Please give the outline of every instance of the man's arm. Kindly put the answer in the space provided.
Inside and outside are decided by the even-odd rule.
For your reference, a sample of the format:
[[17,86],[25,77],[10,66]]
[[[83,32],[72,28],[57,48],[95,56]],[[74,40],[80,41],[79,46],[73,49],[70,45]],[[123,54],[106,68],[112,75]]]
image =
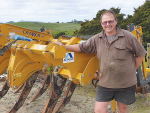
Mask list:
[[135,59],[136,69],[139,67],[142,62],[144,57],[146,56],[144,55],[140,57],[138,57]]
[[66,49],[66,50],[70,50],[76,52],[81,52],[81,50],[79,46],[79,44],[74,44],[76,45],[65,45]]
[[[74,44],[76,45],[65,45],[67,51],[68,50],[76,52],[81,52],[81,50],[79,46],[79,44]],[[60,42],[55,42],[58,46],[62,46],[64,45]]]

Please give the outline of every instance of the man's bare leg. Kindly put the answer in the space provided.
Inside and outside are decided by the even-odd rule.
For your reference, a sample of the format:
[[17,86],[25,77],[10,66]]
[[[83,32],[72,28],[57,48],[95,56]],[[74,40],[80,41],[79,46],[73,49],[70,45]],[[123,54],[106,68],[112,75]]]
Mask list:
[[107,109],[109,102],[99,102],[95,101],[95,105],[94,112],[97,113],[108,113],[107,110]]
[[124,103],[117,102],[117,105],[119,113],[128,113],[127,109],[128,111],[128,105],[122,104]]

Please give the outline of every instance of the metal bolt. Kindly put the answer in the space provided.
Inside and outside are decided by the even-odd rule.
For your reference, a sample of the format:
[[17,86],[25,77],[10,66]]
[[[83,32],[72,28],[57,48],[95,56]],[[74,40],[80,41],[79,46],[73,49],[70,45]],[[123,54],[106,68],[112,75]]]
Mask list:
[[86,83],[83,83],[83,87],[85,84]]
[[15,89],[17,89],[17,86],[14,86]]
[[89,83],[90,84],[91,84],[90,80]]
[[84,79],[85,76],[86,75],[82,75]]
[[11,28],[10,26],[9,29]]
[[91,74],[88,75],[91,76]]

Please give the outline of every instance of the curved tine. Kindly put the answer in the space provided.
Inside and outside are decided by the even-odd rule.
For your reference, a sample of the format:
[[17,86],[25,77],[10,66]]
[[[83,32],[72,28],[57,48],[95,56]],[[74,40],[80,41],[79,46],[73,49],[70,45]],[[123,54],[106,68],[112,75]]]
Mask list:
[[77,85],[78,84],[74,84],[74,83],[70,81],[69,85],[68,86],[67,90],[64,97],[63,98],[60,102],[58,106],[56,107],[52,113],[57,113],[55,112],[59,111],[65,107],[70,100],[75,89]]
[[10,87],[8,86],[7,81],[6,79],[5,82],[3,86],[1,91],[0,92],[0,99],[7,93]]
[[29,93],[37,78],[38,74],[38,72],[35,73],[31,75],[33,76],[30,76],[24,84],[24,85],[18,98],[16,102],[12,107],[7,113],[16,113],[16,112],[24,103],[24,102],[26,99]]
[[31,102],[40,97],[47,89],[50,83],[50,75],[44,75],[46,76],[42,85],[42,86],[35,95],[30,101]]
[[24,85],[25,84],[21,85],[18,89],[17,87],[17,90],[13,92],[14,94],[19,92],[22,88]]
[[67,79],[62,77],[62,76],[58,74],[56,77],[53,73],[51,77],[52,77],[51,81],[52,80],[50,84],[50,89],[49,98],[48,98],[45,106],[42,113],[48,113],[46,112],[51,113],[52,113],[53,110],[59,98],[60,97],[64,87]]

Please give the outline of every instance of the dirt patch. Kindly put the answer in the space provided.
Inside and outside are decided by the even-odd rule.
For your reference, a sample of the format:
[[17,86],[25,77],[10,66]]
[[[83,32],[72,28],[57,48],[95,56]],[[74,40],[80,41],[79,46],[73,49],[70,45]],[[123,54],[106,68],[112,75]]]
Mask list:
[[[96,88],[92,85],[88,85],[90,86],[81,87],[83,86],[77,86],[71,99],[64,109],[63,109],[58,113],[93,113],[94,109],[95,98],[96,94]],[[29,103],[30,99],[35,95],[42,83],[42,80],[40,80],[35,83],[25,102],[21,108],[16,112],[19,113],[42,113],[44,107],[49,94],[50,89],[48,88],[44,94],[33,102]],[[150,94],[143,95],[141,94],[136,94],[136,102],[133,104],[129,106],[129,113],[150,113],[150,107],[149,109],[150,103]],[[0,113],[6,113],[16,101],[19,95],[19,93],[13,94],[14,90],[13,90],[10,88],[8,92],[0,101],[0,105],[1,109],[0,108]],[[2,88],[2,86],[4,83],[5,82],[0,82],[0,88]],[[111,111],[111,108],[109,104],[108,111]],[[59,101],[61,100],[60,98]]]

